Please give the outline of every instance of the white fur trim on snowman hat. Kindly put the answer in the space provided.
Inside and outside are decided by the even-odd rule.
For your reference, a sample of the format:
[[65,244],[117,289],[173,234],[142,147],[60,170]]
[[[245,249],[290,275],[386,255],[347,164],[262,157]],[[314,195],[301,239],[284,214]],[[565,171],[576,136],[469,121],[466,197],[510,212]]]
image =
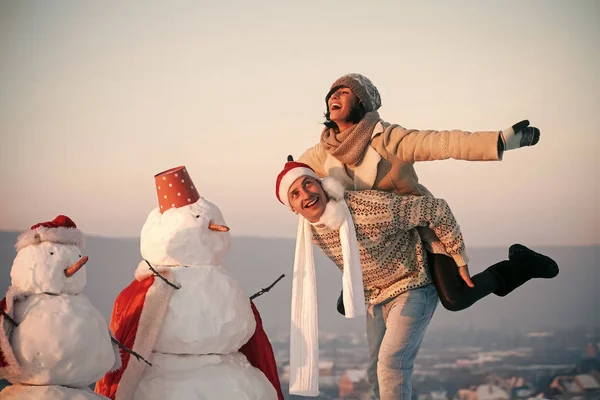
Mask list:
[[18,236],[15,246],[17,252],[26,247],[32,245],[36,245],[42,242],[50,242],[68,245],[74,245],[83,250],[84,244],[84,239],[83,234],[79,229],[71,227],[48,227],[40,226],[38,227],[24,232]]

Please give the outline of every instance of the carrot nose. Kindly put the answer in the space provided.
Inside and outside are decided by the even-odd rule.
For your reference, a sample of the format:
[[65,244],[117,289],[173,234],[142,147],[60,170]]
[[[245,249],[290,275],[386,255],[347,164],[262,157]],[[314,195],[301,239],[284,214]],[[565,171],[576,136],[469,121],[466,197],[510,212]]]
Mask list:
[[73,275],[81,268],[86,264],[88,260],[88,256],[84,256],[78,261],[69,267],[64,270],[65,277],[69,277]]
[[211,221],[210,223],[209,221],[209,225],[208,227],[210,230],[222,232],[226,232],[230,230],[229,226],[216,224]]

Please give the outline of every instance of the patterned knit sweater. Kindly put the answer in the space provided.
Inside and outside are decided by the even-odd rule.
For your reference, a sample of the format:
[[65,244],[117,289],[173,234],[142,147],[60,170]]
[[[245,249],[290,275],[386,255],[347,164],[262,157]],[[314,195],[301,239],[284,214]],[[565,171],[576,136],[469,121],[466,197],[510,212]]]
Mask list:
[[[411,289],[427,285],[432,282],[427,266],[427,258],[423,243],[416,227],[429,227],[434,231],[441,242],[441,246],[431,246],[428,250],[452,256],[459,266],[467,264],[467,260],[463,238],[454,216],[445,200],[426,196],[406,196],[380,191],[367,190],[345,192],[344,197],[354,221],[361,260],[366,301],[372,304],[378,304]],[[343,258],[338,229],[312,226],[312,241],[341,269],[343,269]]]

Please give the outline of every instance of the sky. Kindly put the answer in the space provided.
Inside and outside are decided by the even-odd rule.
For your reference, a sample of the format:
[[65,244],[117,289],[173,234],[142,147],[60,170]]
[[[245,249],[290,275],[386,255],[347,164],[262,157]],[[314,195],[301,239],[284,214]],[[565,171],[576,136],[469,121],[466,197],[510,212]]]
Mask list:
[[226,1],[120,1],[0,1],[0,230],[22,230],[63,213],[71,217],[86,234],[117,237],[138,236],[147,215],[157,204],[153,175],[172,167],[185,165],[201,195],[219,206],[234,236],[295,237],[297,218],[275,199],[275,180],[289,153],[296,157],[319,140],[327,90],[339,76],[353,71],[366,75],[378,88],[382,97],[381,118],[414,129],[502,130],[525,118],[542,131],[538,146],[506,152],[501,162],[471,162],[452,160],[416,163],[419,180],[438,197],[446,199],[457,216],[468,246],[503,246],[518,242],[534,246],[600,244],[598,194],[600,103],[600,2],[594,0],[466,1]]

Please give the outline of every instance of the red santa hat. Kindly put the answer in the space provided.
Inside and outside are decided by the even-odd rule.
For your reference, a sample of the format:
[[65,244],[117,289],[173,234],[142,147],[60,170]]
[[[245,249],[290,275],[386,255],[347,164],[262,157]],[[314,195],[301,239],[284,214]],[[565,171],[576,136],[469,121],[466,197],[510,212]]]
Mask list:
[[283,169],[278,176],[276,182],[276,187],[275,192],[276,196],[281,203],[291,208],[288,197],[288,191],[291,185],[301,176],[310,176],[316,179],[320,179],[312,168],[306,164],[293,161],[291,154]]
[[309,396],[317,396],[319,392],[318,385],[319,368],[318,363],[318,324],[316,278],[312,245],[311,225],[323,224],[333,229],[338,229],[342,247],[343,263],[343,275],[342,280],[344,305],[347,319],[365,315],[365,301],[359,250],[352,218],[344,198],[344,188],[340,183],[329,177],[320,179],[311,167],[305,164],[293,161],[292,157],[288,155],[288,161],[276,179],[276,195],[280,202],[289,207],[288,192],[290,186],[301,176],[310,176],[320,181],[328,199],[325,211],[318,222],[311,223],[300,215],[297,234],[294,264],[294,275],[292,291],[290,349],[290,394]]
[[26,247],[32,245],[36,245],[42,242],[50,242],[69,245],[74,245],[82,249],[84,245],[84,238],[82,232],[77,227],[73,220],[64,215],[58,215],[54,220],[40,223],[34,225],[27,231],[20,234],[15,245],[17,252]]

